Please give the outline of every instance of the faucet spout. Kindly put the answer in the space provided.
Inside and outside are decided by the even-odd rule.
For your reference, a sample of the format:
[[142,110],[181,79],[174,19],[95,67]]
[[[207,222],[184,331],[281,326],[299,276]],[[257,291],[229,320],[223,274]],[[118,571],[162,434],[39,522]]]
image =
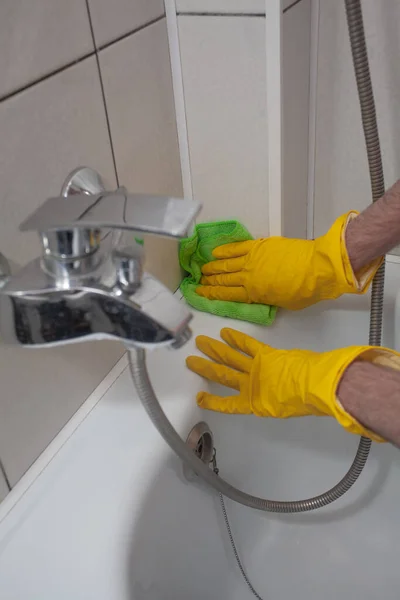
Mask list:
[[15,281],[8,287],[6,283],[0,292],[0,329],[2,341],[8,344],[30,347],[45,347],[63,345],[68,343],[107,339],[120,341],[126,345],[135,347],[164,346],[176,347],[175,344],[188,336],[188,325],[192,317],[191,313],[170,290],[149,274],[145,273],[140,288],[129,296],[116,286],[109,288],[102,284],[90,285],[83,285],[80,289],[60,291],[53,287],[38,289],[35,294],[31,289],[15,291]]

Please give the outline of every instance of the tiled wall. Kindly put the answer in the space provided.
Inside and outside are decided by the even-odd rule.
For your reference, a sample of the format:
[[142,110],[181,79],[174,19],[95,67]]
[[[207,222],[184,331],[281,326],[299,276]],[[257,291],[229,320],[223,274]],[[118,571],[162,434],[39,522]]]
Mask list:
[[[18,233],[19,222],[47,197],[58,193],[65,176],[75,167],[84,164],[96,168],[113,187],[119,181],[132,191],[181,195],[182,188],[163,0],[34,0],[2,0],[0,8],[0,251],[6,255],[14,270],[39,253],[36,235]],[[95,387],[122,354],[122,346],[110,343],[91,343],[49,350],[23,350],[0,345],[0,458],[10,484],[14,484]],[[179,277],[175,243],[148,240],[148,268],[172,288],[176,287]],[[7,489],[0,472],[0,499]]]

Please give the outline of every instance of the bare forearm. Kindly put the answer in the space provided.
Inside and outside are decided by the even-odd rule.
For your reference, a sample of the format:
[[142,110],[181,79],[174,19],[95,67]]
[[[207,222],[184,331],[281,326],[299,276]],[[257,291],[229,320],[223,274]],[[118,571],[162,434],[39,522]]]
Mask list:
[[375,203],[371,205],[353,220],[349,224],[346,231],[346,245],[352,267],[355,273],[370,263],[375,259],[383,255],[400,243],[400,179]]
[[343,408],[364,426],[400,448],[400,372],[363,361],[357,361],[348,367],[341,380],[338,391],[338,396]]

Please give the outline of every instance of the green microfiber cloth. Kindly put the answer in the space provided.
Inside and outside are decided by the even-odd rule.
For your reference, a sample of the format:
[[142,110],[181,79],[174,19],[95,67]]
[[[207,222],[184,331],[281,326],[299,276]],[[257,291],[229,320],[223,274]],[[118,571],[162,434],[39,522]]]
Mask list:
[[201,268],[205,263],[215,260],[212,255],[213,249],[224,244],[249,240],[253,238],[245,227],[235,220],[205,223],[195,225],[193,236],[181,240],[179,250],[179,258],[181,267],[190,274],[181,283],[180,289],[188,304],[198,310],[211,313],[220,316],[238,319],[262,325],[271,325],[276,315],[277,307],[259,304],[247,304],[230,301],[212,300],[199,296],[196,292],[201,276]]

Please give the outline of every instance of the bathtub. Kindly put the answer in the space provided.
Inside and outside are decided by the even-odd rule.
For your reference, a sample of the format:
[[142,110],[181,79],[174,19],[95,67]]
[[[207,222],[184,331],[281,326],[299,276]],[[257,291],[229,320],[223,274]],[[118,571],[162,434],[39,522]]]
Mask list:
[[[187,482],[180,461],[175,457],[150,423],[133,389],[124,357],[0,506],[0,597],[9,600],[202,600],[206,599],[237,600],[252,598],[235,563],[216,494],[199,481]],[[400,585],[398,562],[400,471],[400,452],[389,445],[374,444],[366,467],[356,485],[336,503],[312,513],[292,515],[263,513],[226,501],[233,532],[242,561],[257,592],[267,600],[282,600],[294,597],[303,600],[348,598],[398,600]],[[274,499],[301,499],[324,491],[340,480],[352,461],[359,441],[329,418],[302,418],[285,421],[265,420],[250,416],[229,416],[200,410],[194,402],[196,392],[208,385],[185,368],[184,358],[195,350],[193,340],[179,351],[154,350],[148,359],[152,381],[166,413],[184,438],[195,423],[204,419],[213,431],[221,475],[246,491]],[[300,347],[321,350],[368,341],[368,298],[345,298],[296,313],[280,312],[273,328],[263,328],[197,313],[193,322],[193,332],[216,336],[222,326],[234,326],[270,344],[286,348]],[[394,345],[394,299],[400,284],[400,264],[389,263],[386,290],[384,344]]]

